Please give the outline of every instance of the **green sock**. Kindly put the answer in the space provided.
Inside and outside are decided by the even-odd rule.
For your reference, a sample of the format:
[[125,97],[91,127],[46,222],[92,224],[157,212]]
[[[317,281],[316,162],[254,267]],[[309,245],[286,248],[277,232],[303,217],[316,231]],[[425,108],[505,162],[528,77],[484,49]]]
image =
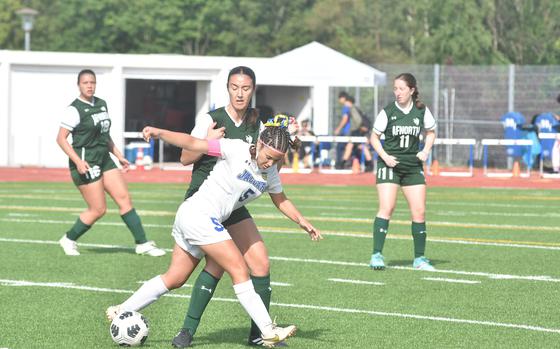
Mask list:
[[91,228],[91,225],[87,225],[80,220],[80,218],[78,218],[73,226],[66,234],[67,238],[71,240],[75,241],[86,232]]
[[427,238],[426,230],[426,226],[425,222],[412,222],[411,228],[414,244],[414,250],[415,258],[419,257],[424,256],[426,244],[426,236]]
[[204,270],[199,274],[192,291],[188,311],[184,321],[183,328],[188,330],[190,334],[194,336],[203,313],[206,307],[210,301],[217,285],[220,279],[216,278],[205,270]]
[[[269,310],[272,290],[270,286],[270,275],[261,277],[251,276],[255,292],[259,295],[263,302],[267,310]],[[252,338],[261,336],[261,332],[257,325],[251,320],[251,324],[250,337]]]
[[145,232],[140,219],[134,208],[128,212],[120,216],[132,233],[134,237],[136,244],[141,244],[147,242]]
[[376,217],[374,221],[373,230],[373,238],[374,242],[373,253],[380,253],[382,252],[387,233],[388,233],[389,220],[380,217]]

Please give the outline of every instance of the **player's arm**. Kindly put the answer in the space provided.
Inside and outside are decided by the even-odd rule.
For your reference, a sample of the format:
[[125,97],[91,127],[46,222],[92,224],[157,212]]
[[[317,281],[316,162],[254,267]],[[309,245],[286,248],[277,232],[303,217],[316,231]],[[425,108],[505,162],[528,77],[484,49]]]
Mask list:
[[[210,136],[207,132],[209,125],[213,123],[212,119],[208,113],[197,118],[195,126],[191,132],[191,135],[197,138],[205,139],[210,139],[209,136]],[[203,153],[193,152],[182,148],[181,154],[180,161],[182,165],[186,166],[192,164],[200,159]]]
[[[143,136],[146,141],[148,141],[152,138],[157,139],[161,139],[165,142],[187,150],[201,154],[207,153],[205,154],[213,155],[217,150],[219,153],[219,145],[214,137],[210,140],[200,139],[192,136],[185,133],[175,132],[148,126],[143,129]],[[215,123],[210,126],[209,134],[221,134],[223,137],[224,128],[214,129]]]
[[286,196],[283,191],[279,193],[269,193],[272,201],[275,205],[283,214],[296,223],[304,230],[309,234],[312,240],[316,241],[323,238],[320,231],[313,226],[299,211],[295,206]]
[[57,135],[56,142],[64,152],[76,166],[77,169],[80,174],[85,174],[90,167],[88,163],[80,158],[80,157],[75,151],[68,141],[68,136],[71,131],[61,126]]
[[124,170],[126,171],[128,170],[130,165],[129,161],[125,158],[121,152],[115,144],[111,137],[109,136],[108,148],[109,152],[113,153],[118,160]]
[[426,127],[426,136],[423,149],[416,155],[423,162],[427,160],[436,138],[436,121],[430,110],[426,107],[424,115],[424,125],[428,127]]

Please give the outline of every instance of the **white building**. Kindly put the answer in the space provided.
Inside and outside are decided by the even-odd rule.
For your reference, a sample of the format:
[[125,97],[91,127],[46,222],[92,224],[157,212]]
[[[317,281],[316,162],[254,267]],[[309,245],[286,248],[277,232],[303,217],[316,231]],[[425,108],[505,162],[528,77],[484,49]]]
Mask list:
[[341,86],[374,88],[385,83],[385,74],[375,69],[316,42],[311,43],[271,58],[193,56],[150,54],[146,55],[13,51],[0,51],[0,166],[28,166],[66,167],[68,160],[55,141],[60,122],[61,112],[78,94],[76,75],[81,69],[88,68],[94,70],[97,76],[97,95],[107,101],[112,122],[111,136],[117,145],[124,146],[123,131],[140,131],[145,124],[187,131],[193,127],[196,115],[227,104],[226,78],[230,69],[239,65],[249,66],[255,71],[258,85],[254,103],[257,107],[264,107],[274,112],[289,112],[301,119],[306,118],[311,120],[316,134],[328,134],[332,127],[329,123],[329,87]]

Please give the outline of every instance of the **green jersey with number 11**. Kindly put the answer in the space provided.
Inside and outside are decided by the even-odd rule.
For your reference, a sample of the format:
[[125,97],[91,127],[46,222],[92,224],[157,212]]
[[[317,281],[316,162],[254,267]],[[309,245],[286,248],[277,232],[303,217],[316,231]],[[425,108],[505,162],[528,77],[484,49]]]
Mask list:
[[383,148],[389,155],[395,156],[399,163],[399,167],[411,167],[422,166],[422,162],[415,156],[420,150],[420,136],[423,130],[435,130],[436,126],[436,122],[434,117],[427,107],[419,110],[413,103],[407,108],[403,109],[395,102],[386,106],[378,115],[375,121],[373,131],[379,135],[384,134],[385,138]]

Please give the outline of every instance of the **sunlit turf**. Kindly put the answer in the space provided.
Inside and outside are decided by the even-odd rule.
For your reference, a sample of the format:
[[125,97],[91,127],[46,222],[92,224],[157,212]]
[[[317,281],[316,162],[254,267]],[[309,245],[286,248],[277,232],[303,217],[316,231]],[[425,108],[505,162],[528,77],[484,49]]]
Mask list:
[[[272,282],[282,283],[273,287],[272,315],[281,324],[295,323],[300,328],[288,345],[295,348],[338,348],[383,347],[390,348],[555,347],[560,339],[560,319],[557,315],[560,296],[560,226],[560,191],[544,190],[429,188],[427,210],[428,238],[427,255],[440,272],[433,273],[410,270],[413,257],[409,210],[401,195],[390,225],[384,253],[388,267],[385,271],[372,271],[367,267],[372,248],[371,227],[377,208],[377,194],[374,187],[330,187],[318,186],[286,186],[284,190],[310,221],[324,232],[325,240],[315,244],[294,224],[277,211],[266,195],[248,206],[269,248]],[[108,199],[109,212],[80,241],[81,257],[66,257],[56,242],[72,224],[85,205],[76,189],[69,183],[0,183],[0,300],[0,348],[114,348],[103,312],[107,306],[121,302],[144,281],[166,270],[170,257],[155,258],[136,256],[133,252],[133,242],[113,203]],[[224,276],[195,336],[195,348],[245,348],[249,320],[234,296],[229,278]],[[131,194],[149,237],[168,250],[173,246],[170,230],[177,207],[181,202],[186,188],[180,185],[162,184],[130,184]],[[165,297],[142,311],[151,323],[150,336],[145,346],[151,348],[169,348],[171,340],[181,326],[196,271],[186,287],[172,292],[176,297]]]

